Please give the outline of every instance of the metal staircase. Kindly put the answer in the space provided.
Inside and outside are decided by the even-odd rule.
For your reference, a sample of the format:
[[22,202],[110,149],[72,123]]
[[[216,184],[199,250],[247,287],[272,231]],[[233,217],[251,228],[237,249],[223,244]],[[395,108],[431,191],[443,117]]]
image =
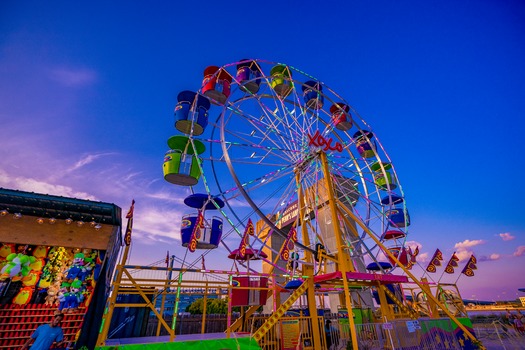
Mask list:
[[299,298],[308,288],[308,284],[305,280],[302,285],[297,288],[288,298],[266,321],[253,335],[253,338],[258,341],[271,329],[285,313]]
[[408,314],[410,318],[415,319],[413,320],[418,319],[419,315],[413,309],[408,307],[401,302],[397,297],[390,289],[388,289],[386,285],[381,284],[380,287],[385,293],[399,308],[403,313]]

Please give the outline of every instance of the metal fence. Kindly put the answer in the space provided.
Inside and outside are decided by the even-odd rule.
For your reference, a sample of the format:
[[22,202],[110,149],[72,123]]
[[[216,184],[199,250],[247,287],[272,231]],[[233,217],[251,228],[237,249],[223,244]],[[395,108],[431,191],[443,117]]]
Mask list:
[[495,320],[490,323],[478,323],[473,325],[476,337],[484,344],[487,349],[502,349],[506,350],[517,349],[525,349],[525,335],[521,334],[511,325],[497,320]]
[[[415,350],[423,349],[426,350],[435,350],[462,349],[453,331],[453,327],[450,319],[445,318],[443,319],[421,319],[415,323],[410,320],[399,320],[383,323],[356,324],[356,332],[359,350],[392,349]],[[350,329],[348,324],[342,320],[332,319],[332,326],[336,327],[339,332],[339,339],[332,338],[332,347],[328,350],[342,349],[346,349],[351,338]]]
[[[439,350],[462,349],[454,333],[454,326],[449,318],[432,319],[420,319],[415,323],[410,320],[397,320],[384,323],[356,324],[356,332],[359,350],[395,349],[412,350]],[[337,318],[337,314],[325,314],[325,317],[284,317],[271,328],[259,343],[264,350],[280,350],[285,343],[301,344],[303,349],[313,349],[312,331],[314,326],[318,327],[321,338],[321,350],[335,350],[352,349],[349,345],[351,341],[350,327],[347,320]],[[510,327],[505,330],[505,325],[493,323],[474,327],[477,336],[489,350],[491,345],[499,345],[493,349],[525,349],[525,336],[521,336]],[[176,334],[197,334],[201,332],[202,322],[202,315],[177,316]],[[222,332],[226,331],[227,320],[226,315],[207,315],[205,329],[206,333]],[[253,334],[266,320],[269,315],[256,315],[245,319],[239,331]],[[157,319],[152,317],[149,321],[147,329],[147,336],[155,335],[157,330]],[[326,332],[325,320],[331,320],[331,332]],[[232,323],[237,318],[233,316]],[[165,334],[163,329],[160,334]],[[171,322],[171,318],[165,320]]]
[[[175,333],[176,335],[187,334],[200,334],[202,330],[202,323],[203,319],[202,315],[179,315],[176,320]],[[227,327],[227,315],[219,315],[209,314],[206,315],[205,328],[205,333],[212,333],[225,332]],[[153,336],[157,335],[158,325],[158,319],[155,317],[150,317],[146,329],[146,334],[143,336]],[[164,317],[164,319],[169,326],[172,322],[172,316],[168,317]],[[160,328],[159,335],[167,335],[168,333],[164,328]],[[232,321],[233,322],[237,319],[233,316]]]

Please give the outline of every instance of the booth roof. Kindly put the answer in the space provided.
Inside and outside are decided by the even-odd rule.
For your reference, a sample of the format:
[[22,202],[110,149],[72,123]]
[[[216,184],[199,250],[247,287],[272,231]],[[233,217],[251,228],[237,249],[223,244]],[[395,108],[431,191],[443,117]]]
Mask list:
[[113,204],[79,199],[50,195],[0,188],[0,210],[7,210],[10,214],[19,213],[25,216],[62,219],[70,218],[76,221],[82,220],[87,221],[95,220],[100,223],[113,226],[121,226],[121,208]]

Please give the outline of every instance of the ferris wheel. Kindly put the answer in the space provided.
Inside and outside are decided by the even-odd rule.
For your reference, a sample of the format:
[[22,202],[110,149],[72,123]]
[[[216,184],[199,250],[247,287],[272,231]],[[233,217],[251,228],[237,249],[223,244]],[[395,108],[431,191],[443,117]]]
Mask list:
[[[410,220],[403,193],[394,165],[371,127],[362,119],[349,102],[323,82],[289,65],[256,59],[244,59],[221,67],[213,66],[207,67],[197,89],[179,92],[174,125],[179,133],[168,140],[169,149],[164,160],[164,178],[174,184],[191,187],[193,195],[184,202],[198,213],[183,220],[183,243],[193,250],[215,248],[221,243],[232,252],[242,237],[249,220],[255,222],[256,233],[248,244],[254,255],[265,250],[279,255],[293,237],[292,249],[298,254],[306,252],[316,253],[321,246],[328,254],[347,253],[357,270],[390,271],[396,267],[394,261],[389,261],[370,235],[375,235],[404,265],[411,259],[404,245]],[[330,192],[339,210],[329,211]],[[198,237],[191,237],[196,226],[206,228]],[[327,178],[334,189],[327,188]]]

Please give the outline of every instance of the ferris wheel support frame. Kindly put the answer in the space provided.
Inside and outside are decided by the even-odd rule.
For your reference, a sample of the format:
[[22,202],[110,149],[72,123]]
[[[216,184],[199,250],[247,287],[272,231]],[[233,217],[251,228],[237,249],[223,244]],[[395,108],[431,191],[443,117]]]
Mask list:
[[[312,277],[307,279],[304,283],[308,283],[307,297],[309,312],[312,318],[312,324],[318,320],[317,308],[315,301],[315,285],[313,280],[314,272],[313,265],[308,264],[304,264],[302,273],[307,276]],[[300,184],[300,175],[297,171],[295,177],[298,188],[298,195],[299,207],[297,220],[297,224],[301,221],[301,231],[303,238],[304,245],[310,246],[310,241],[304,219],[305,215],[303,187]],[[321,345],[319,327],[313,327],[313,336],[314,348],[320,349]],[[305,255],[306,261],[310,263],[314,261],[312,252],[306,250]]]
[[342,241],[341,230],[337,218],[337,214],[336,201],[332,181],[330,175],[326,153],[322,151],[319,152],[322,168],[322,170],[328,194],[328,201],[334,225],[334,231],[338,248],[337,258],[338,262],[338,268],[341,272],[343,277],[343,285],[345,297],[345,302],[348,313],[348,317],[350,325],[350,330],[352,342],[352,346],[354,350],[358,350],[358,344],[355,323],[352,314],[352,305],[350,295],[350,290],[346,273],[349,271],[356,271],[350,262],[349,257],[344,250],[344,245]]
[[[398,259],[394,254],[392,254],[370,230],[367,226],[362,223],[353,213],[353,212],[344,206],[341,207],[347,214],[351,218],[358,223],[358,224],[386,254],[393,261],[407,274],[407,276],[423,290],[426,290],[425,285],[418,280]],[[444,306],[431,292],[427,296],[438,306],[442,309],[445,313],[467,336],[473,343],[478,343],[478,339]],[[343,281],[347,280],[343,277]]]

